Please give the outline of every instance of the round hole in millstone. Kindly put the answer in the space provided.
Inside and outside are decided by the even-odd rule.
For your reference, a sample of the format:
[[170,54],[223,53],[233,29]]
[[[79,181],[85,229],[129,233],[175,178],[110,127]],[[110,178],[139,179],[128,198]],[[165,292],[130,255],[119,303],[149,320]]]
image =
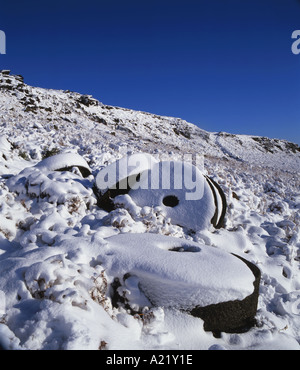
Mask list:
[[202,251],[200,250],[202,249],[196,246],[186,245],[183,245],[179,246],[175,246],[167,250],[174,252],[191,252],[193,253],[198,252]]
[[163,203],[165,206],[174,208],[175,207],[179,204],[179,199],[175,196],[172,195],[164,197],[163,202]]

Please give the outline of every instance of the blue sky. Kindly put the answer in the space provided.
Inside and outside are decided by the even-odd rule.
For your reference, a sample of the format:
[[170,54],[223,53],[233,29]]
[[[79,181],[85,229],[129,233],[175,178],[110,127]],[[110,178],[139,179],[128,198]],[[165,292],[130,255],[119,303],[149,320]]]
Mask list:
[[291,51],[293,30],[300,30],[300,0],[294,0],[135,0],[39,1],[17,1],[12,0],[1,3],[0,29],[6,33],[7,55],[0,55],[0,69],[11,69],[13,73],[23,75],[27,84],[47,88],[66,89],[92,95],[104,103],[159,114],[183,118],[209,131],[221,131],[286,139],[300,144],[300,55],[294,55]]

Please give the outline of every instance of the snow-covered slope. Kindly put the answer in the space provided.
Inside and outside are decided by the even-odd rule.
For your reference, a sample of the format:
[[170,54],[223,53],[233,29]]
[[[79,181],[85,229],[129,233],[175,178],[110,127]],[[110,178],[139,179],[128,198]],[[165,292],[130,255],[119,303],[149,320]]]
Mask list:
[[[106,105],[88,96],[68,91],[60,91],[31,87],[25,84],[22,77],[0,72],[0,347],[31,349],[233,349],[299,349],[300,315],[300,215],[299,171],[300,167],[300,149],[297,145],[283,140],[208,132],[178,118],[166,117]],[[160,234],[214,247],[239,255],[256,264],[262,273],[256,326],[242,334],[223,334],[218,338],[203,330],[203,321],[179,310],[160,306],[153,307],[141,291],[139,281],[133,277],[122,281],[105,269],[104,255],[111,256],[108,242],[121,233]],[[224,228],[219,230],[210,229],[193,233],[171,222],[161,210],[148,207],[138,207],[128,194],[115,198],[118,208],[108,213],[99,208],[93,190],[94,181],[99,169],[129,153],[148,152],[158,160],[182,160],[184,154],[204,154],[204,173],[210,176],[223,188],[228,204]],[[85,179],[78,170],[57,172],[37,164],[43,159],[54,154],[71,152],[82,157],[78,162],[92,171]],[[117,308],[112,289],[124,298]],[[122,255],[129,257],[125,249]]]
[[[153,114],[105,105],[89,96],[67,91],[58,91],[31,87],[23,83],[20,76],[4,75],[0,73],[0,116],[2,129],[29,159],[40,159],[42,150],[55,147],[72,146],[99,165],[98,156],[108,153],[122,152],[122,147],[127,146],[132,150],[154,153],[162,150],[166,153],[172,152],[182,154],[182,147],[185,153],[196,153],[219,158],[223,160],[234,160],[249,163],[255,166],[268,166],[291,171],[298,171],[300,163],[300,148],[295,144],[282,140],[229,134],[224,132],[212,133],[202,130],[196,126],[178,118],[157,116]],[[93,153],[89,154],[92,147]]]

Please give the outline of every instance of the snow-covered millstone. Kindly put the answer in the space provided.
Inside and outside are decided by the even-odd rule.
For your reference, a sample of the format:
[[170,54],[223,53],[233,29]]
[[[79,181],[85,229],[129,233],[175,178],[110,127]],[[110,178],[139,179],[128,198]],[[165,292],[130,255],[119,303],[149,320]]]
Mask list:
[[189,163],[178,161],[164,161],[156,164],[149,170],[143,173],[136,189],[132,189],[129,194],[135,203],[140,207],[148,206],[153,207],[161,207],[168,218],[170,218],[172,223],[195,231],[208,229],[216,212],[216,207],[214,197],[210,186],[200,170],[195,166]]
[[91,171],[88,164],[83,157],[76,153],[62,153],[44,159],[35,166],[42,171],[44,170],[53,171],[65,171],[69,170],[74,167],[77,167],[81,173],[83,177],[88,177],[91,173]]
[[216,229],[222,228],[224,225],[224,220],[226,212],[227,206],[226,196],[221,188],[213,179],[206,176],[205,177],[210,187],[214,197],[214,201],[215,205],[216,208],[215,213],[211,221],[211,222]]
[[153,305],[179,309],[190,312],[204,320],[204,328],[215,332],[226,331],[238,331],[243,327],[252,322],[256,312],[258,296],[259,270],[252,264],[220,249],[189,241],[155,234],[121,234],[105,239],[108,243],[105,254],[101,255],[101,259],[108,274],[124,280],[135,275],[139,281],[139,287]]
[[[81,156],[75,153],[64,153],[47,158],[40,162],[34,166],[30,166],[25,168],[15,176],[12,176],[5,182],[10,191],[23,195],[29,196],[31,198],[47,199],[51,204],[69,204],[69,210],[72,212],[79,210],[79,208],[86,207],[97,202],[91,189],[86,187],[84,182],[89,180],[82,179],[82,175],[87,175],[90,171],[88,164]],[[80,172],[73,173],[68,170],[77,167]]]
[[109,165],[98,172],[95,181],[95,190],[98,200],[98,205],[102,208],[110,212],[114,207],[111,199],[116,197],[117,195],[126,194],[138,180],[141,173],[152,168],[157,161],[154,157],[146,153],[137,153],[125,156]]

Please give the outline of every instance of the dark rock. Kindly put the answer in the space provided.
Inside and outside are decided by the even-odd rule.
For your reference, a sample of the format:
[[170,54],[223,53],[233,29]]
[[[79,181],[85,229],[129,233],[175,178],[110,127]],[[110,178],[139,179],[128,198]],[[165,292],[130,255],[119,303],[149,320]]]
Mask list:
[[240,200],[240,198],[233,190],[232,195],[232,197],[237,200]]
[[189,139],[191,139],[191,133],[187,130],[189,129],[182,130],[177,128],[173,128],[174,133],[179,136],[180,135],[181,135],[186,138]]
[[81,95],[78,100],[78,102],[88,107],[91,106],[98,106],[99,104],[99,103],[95,98],[94,100],[91,96],[87,95]]
[[73,166],[65,167],[54,170],[57,171],[61,172],[65,171],[69,171],[72,172],[72,169],[75,167],[77,167],[80,172],[82,176],[82,177],[86,178],[91,175],[91,171],[85,167],[81,166],[77,166],[75,165]]
[[300,152],[300,147],[296,144],[290,142],[286,142],[285,144],[287,151],[290,151],[294,153],[295,155],[298,152]]
[[219,336],[221,332],[234,333],[241,333],[246,331],[255,325],[255,316],[257,311],[257,307],[259,294],[259,288],[261,273],[258,267],[240,256],[232,254],[243,261],[252,271],[255,277],[253,293],[242,300],[237,300],[219,303],[203,307],[196,307],[191,312],[192,315],[200,318],[204,321],[204,330],[213,332],[215,336]]
[[95,122],[103,124],[107,126],[108,125],[106,120],[105,119],[100,117],[95,114],[94,113],[91,117],[91,119]]
[[24,77],[21,75],[17,75],[13,76],[16,77],[14,78],[21,82],[24,82]]
[[28,105],[25,109],[24,112],[31,112],[36,114],[37,112],[37,108],[36,106],[32,106]]

